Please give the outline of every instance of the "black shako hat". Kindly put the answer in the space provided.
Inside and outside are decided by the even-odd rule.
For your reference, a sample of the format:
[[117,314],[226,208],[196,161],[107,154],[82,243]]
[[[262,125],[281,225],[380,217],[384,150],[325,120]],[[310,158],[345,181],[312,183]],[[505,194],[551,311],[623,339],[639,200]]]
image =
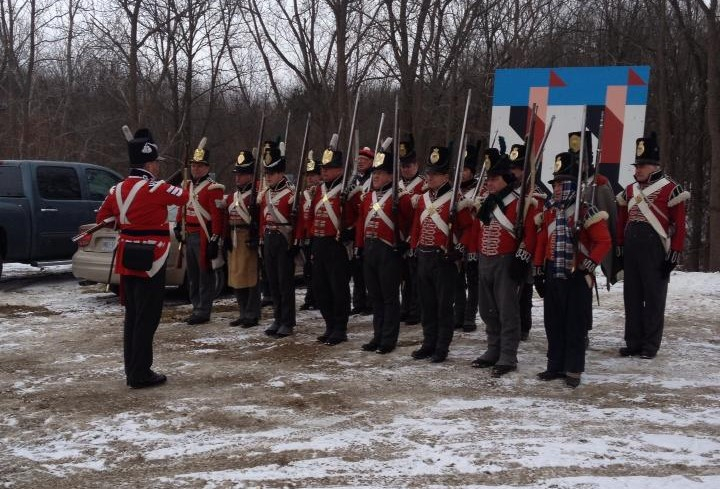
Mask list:
[[244,150],[239,153],[237,158],[233,169],[233,173],[246,174],[253,174],[255,167],[255,160],[253,156],[251,151]]
[[130,165],[132,167],[142,167],[145,163],[154,161],[158,159],[158,149],[157,145],[154,141],[150,130],[146,128],[143,128],[136,131],[133,138],[128,141],[128,150]]
[[404,135],[403,140],[399,141],[399,146],[398,151],[400,163],[402,165],[412,164],[417,162],[417,156],[414,147],[414,138],[412,133]]
[[526,146],[523,144],[512,144],[510,152],[508,155],[508,160],[509,158],[511,168],[516,168],[523,169],[525,160]]
[[578,179],[578,158],[570,152],[563,152],[556,155],[553,168],[553,178],[548,182],[552,185],[555,181],[572,180]]
[[393,153],[392,138],[388,137],[383,142],[380,149],[374,156],[372,167],[372,171],[384,171],[391,174],[393,171],[394,160]]
[[450,167],[450,149],[447,147],[437,145],[432,147],[427,159],[426,164],[425,173],[431,173],[445,174],[449,173]]
[[343,168],[342,152],[337,149],[338,138],[338,134],[336,132],[331,138],[330,142],[327,148],[324,152],[321,160],[322,168]]
[[639,138],[636,141],[636,156],[634,166],[641,164],[649,164],[659,166],[660,164],[660,150],[658,144],[656,132],[652,132],[649,137]]

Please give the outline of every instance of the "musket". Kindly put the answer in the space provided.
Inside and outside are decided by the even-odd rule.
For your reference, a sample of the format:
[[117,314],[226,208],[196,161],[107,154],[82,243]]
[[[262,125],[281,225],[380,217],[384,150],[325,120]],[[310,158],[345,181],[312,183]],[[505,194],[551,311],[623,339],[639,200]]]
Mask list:
[[[190,141],[188,138],[185,142],[185,146],[182,173],[183,178],[179,185],[186,191],[190,190],[186,188],[189,178],[188,172],[189,162],[189,151]],[[178,209],[181,218],[180,223],[180,233],[182,237],[186,237],[186,216],[187,204]],[[176,268],[181,269],[183,258],[183,241],[181,240],[178,244],[178,254],[176,262]]]
[[[382,111],[381,115],[377,134],[376,143],[373,149],[374,149],[375,153],[379,152],[381,140],[381,135],[384,123],[385,115],[384,111],[383,113]],[[397,139],[394,140],[397,141]]]
[[574,227],[575,241],[579,241],[579,235],[583,224],[580,219],[580,215],[582,195],[582,187],[584,172],[585,149],[586,119],[587,106],[583,106],[581,121],[581,129],[580,150],[578,158],[578,171],[576,193],[574,215]]
[[458,150],[457,160],[454,174],[449,207],[448,228],[446,255],[449,254],[453,247],[453,227],[457,211],[457,197],[460,179],[462,172],[463,162],[463,158],[466,148],[465,149],[467,139],[466,130],[468,117],[471,100],[471,94],[472,90],[468,88],[462,128],[460,134],[460,142]]
[[598,136],[598,143],[596,151],[595,162],[595,172],[594,172],[591,184],[591,196],[590,201],[591,205],[595,205],[595,201],[597,184],[597,176],[599,172],[600,166],[601,151],[602,139],[604,131],[604,119],[605,109],[603,108],[601,112]]
[[525,142],[525,152],[523,166],[523,170],[519,197],[517,207],[517,216],[514,228],[516,238],[518,245],[522,243],[524,232],[524,224],[526,212],[527,190],[527,177],[529,172],[532,150],[534,139],[534,132],[537,113],[537,105],[533,104],[529,129]]
[[[543,183],[540,181],[544,149],[554,122],[556,116],[552,115],[550,120],[536,155],[535,164],[531,168],[531,176],[530,181],[533,188],[541,185]],[[546,191],[543,184],[541,188]]]
[[348,170],[350,166],[350,163],[355,126],[358,106],[360,95],[360,90],[358,89],[356,96],[349,134],[347,150],[345,157],[345,162],[343,172],[343,177],[341,183],[341,200],[340,214],[342,214],[342,206],[347,196],[347,192],[346,185],[348,177]]
[[[493,138],[489,147],[489,148],[493,148],[497,137],[499,132],[499,128],[498,130],[497,128],[494,134]],[[479,146],[478,149],[479,151]]]
[[262,163],[262,144],[266,115],[264,109],[261,116],[261,119],[257,142],[252,184],[249,211],[251,217],[249,241],[252,242],[257,243],[259,239],[259,207],[257,202],[258,186],[260,174],[260,170]]
[[[474,202],[477,196],[485,181],[487,168],[486,170],[484,163],[481,168],[480,174],[478,177],[477,182],[473,191],[471,200]],[[489,148],[493,148],[500,129],[496,129],[491,143]],[[480,144],[478,144],[478,152],[480,149]]]
[[98,223],[86,230],[78,234],[71,238],[72,243],[76,243],[84,238],[93,234],[99,230],[112,224],[116,221],[116,217],[111,216]]
[[304,177],[307,166],[305,158],[305,153],[307,145],[309,130],[311,122],[311,112],[308,112],[302,145],[300,153],[296,184],[296,192],[290,215],[291,229],[294,231],[297,221],[298,209],[300,200],[304,187]]
[[292,112],[288,111],[287,119],[286,120],[286,124],[283,142],[287,145],[289,134],[289,129],[291,120],[291,116]]

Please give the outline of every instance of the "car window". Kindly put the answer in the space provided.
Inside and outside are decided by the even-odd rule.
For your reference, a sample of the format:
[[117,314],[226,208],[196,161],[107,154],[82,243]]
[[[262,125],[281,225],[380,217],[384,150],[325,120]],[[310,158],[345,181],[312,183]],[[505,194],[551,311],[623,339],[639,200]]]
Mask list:
[[120,179],[115,175],[106,171],[87,167],[85,173],[89,190],[89,199],[101,201],[104,200],[110,188],[116,184]]
[[37,166],[37,181],[39,192],[41,197],[47,200],[82,200],[79,178],[74,168],[54,166]]
[[15,166],[0,166],[0,197],[23,197],[24,195],[22,184],[22,175],[19,167]]

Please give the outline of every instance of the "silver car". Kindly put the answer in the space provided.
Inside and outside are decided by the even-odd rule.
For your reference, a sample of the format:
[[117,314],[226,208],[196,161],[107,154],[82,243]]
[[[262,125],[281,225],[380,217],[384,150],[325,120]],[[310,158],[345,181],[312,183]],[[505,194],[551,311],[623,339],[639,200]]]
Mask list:
[[[110,273],[113,254],[119,235],[118,231],[111,228],[103,228],[77,242],[78,248],[72,258],[72,273],[77,279],[100,283],[109,283],[112,290],[116,291],[119,283],[119,275],[115,273]],[[179,262],[179,244],[173,232],[177,210],[177,206],[170,206],[168,214],[168,226],[171,238],[170,252],[168,257],[166,271],[166,285],[173,286],[182,286],[185,281],[185,261]],[[95,224],[85,224],[78,229],[81,234]]]

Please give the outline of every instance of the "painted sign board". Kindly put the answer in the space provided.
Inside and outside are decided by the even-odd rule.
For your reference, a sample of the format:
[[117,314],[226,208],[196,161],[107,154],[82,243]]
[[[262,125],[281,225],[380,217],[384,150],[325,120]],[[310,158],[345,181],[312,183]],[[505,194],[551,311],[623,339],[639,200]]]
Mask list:
[[[595,160],[599,137],[602,137],[600,160],[600,172],[607,177],[617,189],[632,182],[636,139],[643,137],[650,70],[650,66],[610,66],[606,67],[582,67],[505,69],[497,70],[495,76],[491,125],[491,135],[504,136],[508,149],[513,144],[524,142],[529,125],[533,104],[537,105],[538,118],[535,125],[535,151],[537,151],[551,117],[556,116],[542,156],[543,165],[540,179],[546,184],[551,178],[555,155],[568,149],[568,133],[581,130],[581,120],[583,109],[587,110],[586,129],[592,133],[591,142],[592,153]],[[600,131],[601,113],[603,117],[602,135]]]

